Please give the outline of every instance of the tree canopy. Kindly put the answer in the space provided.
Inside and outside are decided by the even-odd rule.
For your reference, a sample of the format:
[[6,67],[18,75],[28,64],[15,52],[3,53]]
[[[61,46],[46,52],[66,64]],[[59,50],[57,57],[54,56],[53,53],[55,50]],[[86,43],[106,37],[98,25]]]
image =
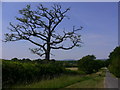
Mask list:
[[84,57],[78,61],[78,64],[79,70],[85,71],[87,73],[93,73],[93,69],[94,65],[93,67],[94,63],[94,59],[97,58],[93,55],[88,55]]
[[93,55],[88,55],[86,56],[85,56],[81,59],[78,61],[78,66],[79,70],[81,70],[88,74],[95,72],[96,72],[101,68],[105,66],[105,61],[99,60],[94,60],[97,58]]
[[[56,29],[58,25],[62,22],[64,18],[68,18],[69,17],[65,14],[71,9],[69,8],[63,10],[61,5],[57,4],[52,5],[51,8],[44,7],[42,4],[39,4],[36,10],[33,10],[31,7],[31,5],[27,5],[26,7],[21,10],[19,10],[19,15],[20,13],[21,17],[16,17],[16,19],[18,22],[18,24],[14,24],[10,22],[10,28],[11,33],[6,33],[5,36],[5,42],[11,41],[15,41],[24,40],[28,41],[33,44],[37,46],[36,48],[30,48],[31,51],[35,54],[39,55],[40,57],[44,55],[46,60],[50,60],[51,49],[60,49],[67,50],[71,49],[75,47],[80,47],[81,45],[81,35],[78,34],[77,31],[82,30],[83,27],[80,26],[80,28],[76,29],[74,25],[71,31],[70,29],[68,33],[66,30],[63,30],[63,34],[60,34],[56,33]],[[69,40],[71,45],[69,46],[65,46],[63,43],[67,40]]]
[[112,72],[115,76],[120,77],[120,46],[118,47],[117,47],[110,53],[109,58],[109,64],[110,62],[108,69],[109,67],[110,72]]

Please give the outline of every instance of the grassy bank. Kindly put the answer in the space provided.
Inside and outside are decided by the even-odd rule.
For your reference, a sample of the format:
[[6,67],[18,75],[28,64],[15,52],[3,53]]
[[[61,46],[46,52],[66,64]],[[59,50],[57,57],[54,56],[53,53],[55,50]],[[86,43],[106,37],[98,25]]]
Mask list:
[[100,71],[100,72],[88,75],[81,76],[79,75],[63,75],[59,77],[49,80],[43,80],[39,82],[34,83],[27,85],[18,85],[12,87],[14,88],[66,88],[64,87],[69,88],[102,88],[104,87],[103,83],[104,77],[105,74],[103,70]]
[[86,76],[89,77],[85,80],[74,84],[66,87],[67,88],[104,88],[104,80],[105,74],[104,70],[100,70],[102,71],[89,75]]
[[73,75],[75,76],[69,75],[63,75],[63,76],[49,80],[45,80],[35,83],[34,83],[27,85],[17,85],[12,88],[63,88],[69,85],[82,81],[87,79],[87,76],[82,77],[84,76],[81,77],[80,75]]

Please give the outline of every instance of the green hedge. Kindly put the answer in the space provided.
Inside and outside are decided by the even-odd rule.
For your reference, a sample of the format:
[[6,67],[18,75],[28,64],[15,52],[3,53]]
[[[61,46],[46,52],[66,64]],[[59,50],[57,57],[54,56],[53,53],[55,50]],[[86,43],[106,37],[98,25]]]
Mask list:
[[28,83],[39,80],[49,78],[49,79],[59,75],[65,72],[65,68],[58,63],[46,63],[48,64],[33,63],[32,61],[30,62],[24,63],[17,61],[15,61],[3,60],[2,65],[2,82],[3,88],[6,87],[8,87],[14,84],[21,83]]
[[109,60],[110,64],[108,68],[109,68],[110,72],[114,74],[116,77],[120,78],[120,46],[118,47],[117,47],[111,52],[109,56]]

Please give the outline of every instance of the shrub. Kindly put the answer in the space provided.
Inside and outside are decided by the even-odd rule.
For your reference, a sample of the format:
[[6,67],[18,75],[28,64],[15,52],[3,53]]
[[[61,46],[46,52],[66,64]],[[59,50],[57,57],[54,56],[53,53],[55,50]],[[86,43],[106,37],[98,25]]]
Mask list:
[[93,71],[94,69],[94,62],[95,56],[93,55],[88,55],[84,57],[78,61],[78,69],[83,71],[88,74],[95,72]]
[[78,61],[78,68],[81,72],[81,70],[85,72],[86,74],[90,74],[96,72],[101,68],[105,66],[105,61],[98,60],[94,60],[97,58],[93,55],[88,55],[84,57]]
[[65,72],[65,68],[58,63],[46,63],[48,64],[33,63],[32,61],[21,63],[23,62],[17,61],[3,60],[2,66],[4,67],[2,67],[3,71],[2,69],[3,78],[2,82],[3,88],[6,87],[8,87],[14,84],[19,83],[30,83],[36,80],[46,79],[47,77],[52,78],[61,74]]

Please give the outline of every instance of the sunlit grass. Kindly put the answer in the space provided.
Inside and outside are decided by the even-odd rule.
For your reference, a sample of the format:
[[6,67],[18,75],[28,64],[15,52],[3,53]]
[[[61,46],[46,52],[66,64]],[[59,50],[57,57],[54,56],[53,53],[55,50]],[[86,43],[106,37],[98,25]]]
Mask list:
[[62,76],[58,77],[60,78],[56,78],[49,80],[45,80],[38,82],[30,84],[25,86],[26,85],[22,85],[14,86],[14,88],[63,88],[69,85],[82,81],[86,79],[85,75],[84,77],[82,77],[79,75],[73,75],[75,76],[68,75],[64,75]]
[[63,75],[59,77],[54,78],[50,80],[44,80],[30,84],[24,85],[15,85],[11,88],[104,88],[104,80],[105,74],[104,70],[100,70],[99,72],[87,75],[82,76],[78,75]]
[[104,70],[100,70],[102,71],[89,75],[88,74],[88,79],[85,80],[74,84],[66,87],[67,88],[104,88],[104,78],[105,74]]
[[34,83],[27,85],[17,85],[12,88],[104,88],[104,78],[105,74],[104,70],[101,70],[100,72],[92,74],[82,76],[78,75],[65,75],[49,80],[44,80]]

